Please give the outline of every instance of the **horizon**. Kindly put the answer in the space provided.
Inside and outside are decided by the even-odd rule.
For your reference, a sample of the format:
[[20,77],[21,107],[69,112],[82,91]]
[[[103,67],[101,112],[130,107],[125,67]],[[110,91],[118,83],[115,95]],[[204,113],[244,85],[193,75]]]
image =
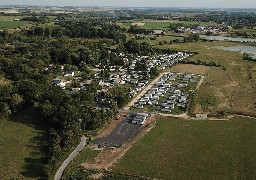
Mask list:
[[209,8],[214,9],[255,9],[256,7],[256,0],[254,3],[250,0],[243,0],[245,1],[237,0],[225,0],[227,1],[220,0],[216,0],[213,2],[208,2],[205,0],[186,0],[182,1],[166,0],[161,0],[157,1],[151,0],[142,0],[138,2],[134,0],[125,1],[123,0],[116,1],[116,0],[74,0],[71,2],[67,0],[57,1],[43,0],[45,1],[35,0],[15,0],[12,3],[0,0],[0,6],[46,6],[69,7],[106,7],[139,8],[195,8],[200,9],[204,8],[209,9]]

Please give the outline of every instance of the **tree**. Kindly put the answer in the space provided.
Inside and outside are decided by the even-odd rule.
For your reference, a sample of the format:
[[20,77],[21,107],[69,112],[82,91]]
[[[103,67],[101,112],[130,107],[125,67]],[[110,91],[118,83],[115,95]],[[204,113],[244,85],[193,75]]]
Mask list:
[[10,115],[11,115],[11,111],[10,108],[8,104],[4,102],[0,102],[0,116],[7,117]]
[[146,60],[142,59],[142,60],[136,62],[135,66],[135,70],[138,71],[146,71],[147,69]]
[[154,67],[150,68],[150,77],[153,78],[154,78],[159,75],[159,69],[157,67]]

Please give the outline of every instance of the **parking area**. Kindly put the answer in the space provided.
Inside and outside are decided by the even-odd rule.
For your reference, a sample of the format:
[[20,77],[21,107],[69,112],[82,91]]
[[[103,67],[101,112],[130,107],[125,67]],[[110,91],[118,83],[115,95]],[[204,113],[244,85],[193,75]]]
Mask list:
[[138,124],[134,124],[132,123],[132,119],[133,115],[131,113],[130,115],[120,122],[108,136],[101,138],[100,138],[93,140],[93,144],[98,144],[100,148],[101,147],[114,147],[123,145],[126,141],[132,137],[137,133],[138,133],[140,128],[143,125]]

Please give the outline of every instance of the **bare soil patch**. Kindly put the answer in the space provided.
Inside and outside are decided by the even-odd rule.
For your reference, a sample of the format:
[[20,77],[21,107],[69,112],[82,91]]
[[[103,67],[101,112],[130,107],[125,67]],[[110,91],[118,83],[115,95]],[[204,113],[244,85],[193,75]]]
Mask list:
[[195,74],[206,75],[209,69],[209,67],[201,65],[185,64],[178,64],[174,66],[174,67],[166,69],[166,71],[171,72],[177,72],[188,73]]
[[135,22],[131,24],[133,25],[137,25],[141,27],[145,25],[145,23],[136,22],[138,23]]
[[89,169],[107,169],[111,166],[117,162],[117,160],[124,156],[127,151],[132,147],[134,143],[138,141],[140,139],[148,132],[154,127],[156,118],[155,117],[154,115],[150,117],[141,128],[140,132],[136,135],[130,140],[125,143],[122,147],[118,148],[112,148],[104,149],[92,162],[84,163],[82,165],[84,168]]

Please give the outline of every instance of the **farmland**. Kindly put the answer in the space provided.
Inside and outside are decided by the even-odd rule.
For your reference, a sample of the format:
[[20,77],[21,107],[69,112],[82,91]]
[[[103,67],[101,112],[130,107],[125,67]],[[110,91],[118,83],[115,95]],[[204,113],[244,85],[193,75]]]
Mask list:
[[248,119],[236,117],[228,121],[197,121],[173,119],[161,118],[157,121],[156,126],[152,131],[134,145],[130,151],[113,167],[113,171],[118,172],[141,175],[164,179],[249,179],[256,176],[255,164],[256,162],[256,153],[255,149],[256,145],[255,139],[256,121]]
[[37,115],[33,109],[29,109],[7,119],[0,119],[0,161],[1,159],[0,168],[0,179],[19,179],[23,178],[30,179],[36,179],[42,176],[41,172],[42,168],[41,166],[43,159],[41,151],[42,146],[44,143],[44,131],[42,131],[39,124],[35,124],[35,119],[38,119]]
[[146,21],[142,21],[124,22],[119,22],[118,25],[122,27],[128,28],[133,24],[137,24],[146,29],[160,29],[164,28],[165,29],[169,27],[169,25],[173,23],[173,24],[182,23],[188,25],[192,25],[197,24],[203,26],[210,26],[217,25],[216,23],[206,22],[187,21],[169,20],[158,20],[160,21],[154,20],[144,20]]

